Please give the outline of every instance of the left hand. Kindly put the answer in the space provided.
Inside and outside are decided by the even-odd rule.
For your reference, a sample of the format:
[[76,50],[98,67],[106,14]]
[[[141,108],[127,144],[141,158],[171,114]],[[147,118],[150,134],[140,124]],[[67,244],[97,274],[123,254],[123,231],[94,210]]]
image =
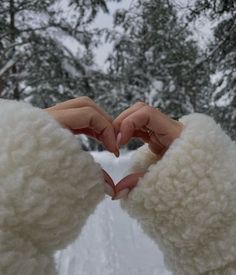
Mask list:
[[[47,112],[53,117],[64,127],[70,130],[75,134],[84,134],[94,138],[103,143],[104,147],[109,151],[113,153],[117,156],[119,155],[119,150],[116,143],[116,139],[114,129],[112,123],[112,119],[97,105],[90,98],[86,97],[80,97],[75,99],[69,100],[44,110]],[[105,191],[109,196],[114,196],[114,182],[106,171],[102,170],[104,179],[107,184],[105,184]]]
[[114,129],[112,123],[112,118],[106,113],[88,97],[80,97],[78,98],[69,100],[58,104],[50,108],[44,109],[46,111],[52,116],[64,127],[70,130],[75,134],[84,134],[96,139],[103,143],[104,147],[109,151],[117,155],[119,154],[119,150],[116,144],[116,139]]
[[[115,129],[117,136],[117,141],[119,145],[127,144],[131,138],[139,138],[149,145],[149,149],[157,156],[157,160],[160,160],[169,147],[176,138],[178,138],[183,129],[183,125],[179,122],[170,118],[170,117],[164,114],[157,109],[146,104],[141,102],[135,104],[126,110],[122,113],[113,121],[113,125]],[[128,193],[137,183],[140,177],[141,177],[145,174],[140,173],[136,173],[128,176],[121,180],[115,187],[116,195],[113,199],[117,199]]]

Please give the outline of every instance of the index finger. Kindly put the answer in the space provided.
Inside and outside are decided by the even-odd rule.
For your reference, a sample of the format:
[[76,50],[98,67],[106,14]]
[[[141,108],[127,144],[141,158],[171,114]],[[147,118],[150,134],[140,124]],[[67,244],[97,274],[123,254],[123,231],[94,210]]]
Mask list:
[[144,103],[142,102],[139,102],[135,103],[135,104],[124,111],[113,121],[113,125],[116,133],[119,133],[120,129],[120,126],[123,120],[130,115],[140,109],[145,106],[148,106]]
[[127,144],[132,137],[134,137],[134,135],[135,131],[143,129],[144,127],[149,125],[152,113],[149,112],[146,107],[144,107],[133,113],[127,117],[121,122],[120,129],[120,135],[121,133],[120,140],[120,144]]
[[91,107],[84,107],[80,108],[76,108],[61,110],[57,110],[50,113],[65,127],[73,131],[79,131],[83,129],[92,130],[97,133],[100,141],[104,144],[105,148],[112,152],[116,153],[117,151],[116,141],[114,129],[111,123],[100,114],[96,110]]
[[77,108],[90,107],[91,107],[97,110],[98,114],[99,113],[110,122],[112,122],[112,118],[99,106],[91,99],[88,97],[84,96],[68,100],[64,102],[57,104],[56,105],[46,109],[46,111],[49,110],[54,110],[52,111],[60,110]]

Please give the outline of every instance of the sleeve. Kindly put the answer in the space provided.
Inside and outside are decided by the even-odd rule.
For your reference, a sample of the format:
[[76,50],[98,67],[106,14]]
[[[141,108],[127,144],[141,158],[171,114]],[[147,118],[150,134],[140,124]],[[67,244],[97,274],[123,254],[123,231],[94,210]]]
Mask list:
[[235,144],[210,117],[202,114],[192,114],[184,117],[180,120],[184,125],[184,129],[179,138],[174,141],[161,160],[157,161],[146,145],[137,151],[131,172],[147,171],[144,177],[140,179],[137,185],[121,203],[122,207],[133,217],[138,220],[144,231],[158,244],[164,255],[166,265],[174,274],[183,275],[196,274],[227,275],[236,274],[236,148]]
[[92,157],[89,153],[82,151],[77,139],[71,132],[63,128],[45,112],[28,104],[12,101],[0,100],[0,274],[9,275],[23,274],[28,275],[49,275],[56,274],[53,258],[54,251],[63,248],[77,237],[86,221],[89,214],[93,212],[96,206],[104,197],[102,172],[99,165],[95,163]]

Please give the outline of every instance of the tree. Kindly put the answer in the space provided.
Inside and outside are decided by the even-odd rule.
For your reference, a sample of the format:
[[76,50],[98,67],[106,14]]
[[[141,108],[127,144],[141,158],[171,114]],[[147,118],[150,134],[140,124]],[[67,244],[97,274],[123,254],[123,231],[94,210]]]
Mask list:
[[212,77],[214,85],[214,92],[212,98],[212,102],[211,113],[215,118],[233,138],[236,138],[236,59],[236,2],[233,0],[206,0],[202,1],[198,0],[195,5],[194,9],[192,9],[189,18],[191,20],[197,19],[201,16],[205,16],[215,23],[214,32],[214,40],[209,46],[207,56],[203,61],[210,64],[212,68]]
[[[102,74],[94,65],[94,55],[93,50],[99,44],[100,30],[90,28],[90,25],[101,7],[103,11],[108,12],[106,2],[102,0],[81,1],[77,0],[68,1],[66,7],[60,8],[56,0],[45,0],[41,1],[31,0],[2,0],[0,3],[0,52],[1,56],[0,67],[0,93],[1,97],[26,100],[40,107],[46,107],[56,102],[81,95],[87,95],[93,98],[95,97],[94,83]],[[73,41],[74,48],[68,47],[68,40]]]
[[176,118],[193,111],[200,112],[206,112],[209,106],[209,100],[208,96],[209,90],[209,75],[205,73],[208,69],[207,64],[198,64],[203,55],[196,43],[190,38],[191,33],[187,28],[178,18],[174,7],[167,1],[161,1],[147,0],[145,1],[137,0],[130,11],[120,10],[117,12],[114,20],[115,26],[122,27],[123,32],[113,32],[110,36],[112,41],[114,41],[114,49],[109,58],[110,66],[109,73],[112,79],[115,90],[115,95],[114,100],[118,101],[120,108],[123,109],[138,100],[146,101],[146,102],[162,109]]

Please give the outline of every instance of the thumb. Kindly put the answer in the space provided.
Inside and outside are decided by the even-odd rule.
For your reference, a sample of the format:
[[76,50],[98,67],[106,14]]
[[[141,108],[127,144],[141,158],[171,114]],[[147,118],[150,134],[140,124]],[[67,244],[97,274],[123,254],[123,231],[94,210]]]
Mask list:
[[115,187],[115,195],[113,198],[113,200],[117,200],[127,196],[130,191],[136,186],[140,178],[144,176],[145,173],[134,173],[127,176],[120,181],[119,182]]
[[106,194],[112,197],[114,197],[115,193],[115,186],[113,181],[109,174],[104,170],[102,169],[104,181],[105,181],[104,184],[104,190]]

